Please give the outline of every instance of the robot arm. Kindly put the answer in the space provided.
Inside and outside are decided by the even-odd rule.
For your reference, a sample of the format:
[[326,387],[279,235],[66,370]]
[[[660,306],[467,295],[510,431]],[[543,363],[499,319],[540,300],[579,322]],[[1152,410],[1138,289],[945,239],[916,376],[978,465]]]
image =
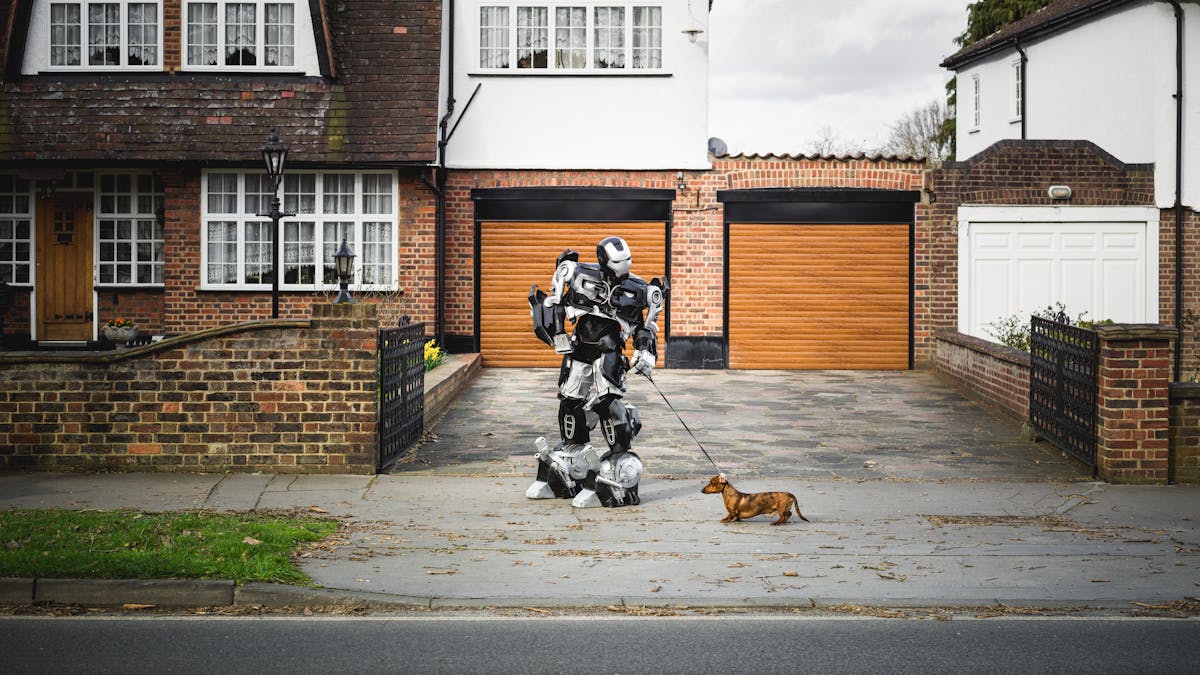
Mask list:
[[646,287],[646,296],[647,312],[644,322],[634,333],[634,343],[635,351],[629,367],[635,372],[649,376],[656,364],[657,356],[657,328],[656,319],[663,310],[665,301],[666,287],[659,279],[655,279]]
[[571,282],[575,275],[578,265],[578,254],[570,249],[566,249],[557,259],[557,267],[551,283],[551,292],[544,302],[547,307],[554,305],[561,305],[564,293],[569,290]]

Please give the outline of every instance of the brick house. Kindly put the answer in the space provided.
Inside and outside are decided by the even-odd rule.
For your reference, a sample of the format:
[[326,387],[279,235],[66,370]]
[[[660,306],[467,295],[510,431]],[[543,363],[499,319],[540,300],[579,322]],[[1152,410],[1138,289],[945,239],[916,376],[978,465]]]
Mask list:
[[0,5],[0,69],[4,80],[0,111],[0,279],[9,285],[3,325],[10,341],[78,345],[98,340],[106,320],[124,316],[152,335],[175,334],[271,316],[271,222],[255,214],[267,211],[271,190],[259,151],[273,128],[290,150],[281,194],[284,210],[298,214],[281,223],[280,316],[305,318],[336,284],[330,256],[344,237],[357,255],[354,290],[387,300],[386,312],[433,318],[433,259],[413,254],[432,242],[436,199],[432,189],[441,42],[441,3],[417,0],[357,0],[352,3],[300,0],[233,2],[229,0],[7,0]]
[[[1045,8],[950,56],[942,65],[955,73],[958,84],[957,161],[932,174],[938,200],[932,212],[943,228],[936,240],[957,251],[956,259],[943,260],[949,282],[936,289],[948,310],[931,325],[990,340],[985,325],[1001,317],[1037,310],[1061,301],[1072,316],[1086,311],[1090,318],[1132,323],[1160,323],[1186,327],[1188,313],[1200,311],[1195,294],[1200,278],[1196,229],[1200,224],[1195,208],[1200,199],[1200,175],[1194,162],[1200,155],[1200,129],[1193,122],[1199,113],[1200,71],[1192,67],[1200,40],[1200,5],[1134,0],[1056,0]],[[1176,380],[1196,368],[1195,341],[1186,339],[1175,366]]]
[[729,156],[707,137],[708,4],[678,0],[644,3],[583,0],[566,7],[541,1],[459,0],[447,17],[447,77],[451,134],[444,145],[447,173],[443,244],[445,267],[438,275],[444,291],[439,332],[453,351],[481,351],[485,366],[556,366],[559,358],[530,336],[526,295],[531,284],[547,287],[557,253],[570,246],[591,260],[596,242],[607,234],[625,236],[633,249],[635,273],[646,278],[667,275],[671,281],[669,305],[660,323],[660,366],[695,368],[906,368],[928,356],[928,341],[913,324],[923,302],[913,290],[916,213],[921,207],[924,163],[906,158],[775,155]]

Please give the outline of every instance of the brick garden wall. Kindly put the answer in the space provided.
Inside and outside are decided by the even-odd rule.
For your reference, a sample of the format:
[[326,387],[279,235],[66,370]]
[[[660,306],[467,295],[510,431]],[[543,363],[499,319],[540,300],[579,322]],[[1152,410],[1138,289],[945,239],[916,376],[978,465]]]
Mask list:
[[935,333],[936,345],[934,366],[938,375],[950,381],[973,398],[984,401],[1023,421],[1029,419],[1029,379],[1030,357],[1026,352],[949,330],[940,330]]
[[375,471],[377,399],[376,333],[378,324],[374,305],[313,305],[311,320],[280,320],[223,327],[173,338],[145,347],[107,354],[0,354],[0,469],[72,470],[235,471],[371,473]]
[[1170,386],[1171,409],[1171,429],[1174,452],[1174,469],[1176,482],[1200,483],[1200,384],[1192,383],[1177,383]]

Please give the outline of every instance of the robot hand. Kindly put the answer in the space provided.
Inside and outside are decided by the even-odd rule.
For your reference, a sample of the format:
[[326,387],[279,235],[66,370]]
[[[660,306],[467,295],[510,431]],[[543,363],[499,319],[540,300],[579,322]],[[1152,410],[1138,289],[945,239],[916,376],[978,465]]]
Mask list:
[[645,350],[635,350],[631,362],[630,367],[635,373],[650,376],[655,366],[656,356]]

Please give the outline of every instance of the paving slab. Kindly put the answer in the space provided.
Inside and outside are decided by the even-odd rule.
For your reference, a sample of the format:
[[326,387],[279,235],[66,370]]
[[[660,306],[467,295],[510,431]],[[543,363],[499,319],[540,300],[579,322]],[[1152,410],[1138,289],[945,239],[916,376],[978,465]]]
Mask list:
[[[1086,480],[1088,472],[1050,445],[1026,440],[1020,421],[979,407],[926,371],[726,371],[656,370],[653,383],[631,374],[625,401],[638,409],[644,426],[634,445],[650,476],[691,477],[715,473],[696,443],[664,401],[664,395],[722,471],[739,477],[782,476],[847,479],[1053,481]],[[557,369],[486,369],[431,430],[435,436],[400,460],[391,473],[427,473],[445,475],[531,475],[535,440],[540,435],[557,442]]]

